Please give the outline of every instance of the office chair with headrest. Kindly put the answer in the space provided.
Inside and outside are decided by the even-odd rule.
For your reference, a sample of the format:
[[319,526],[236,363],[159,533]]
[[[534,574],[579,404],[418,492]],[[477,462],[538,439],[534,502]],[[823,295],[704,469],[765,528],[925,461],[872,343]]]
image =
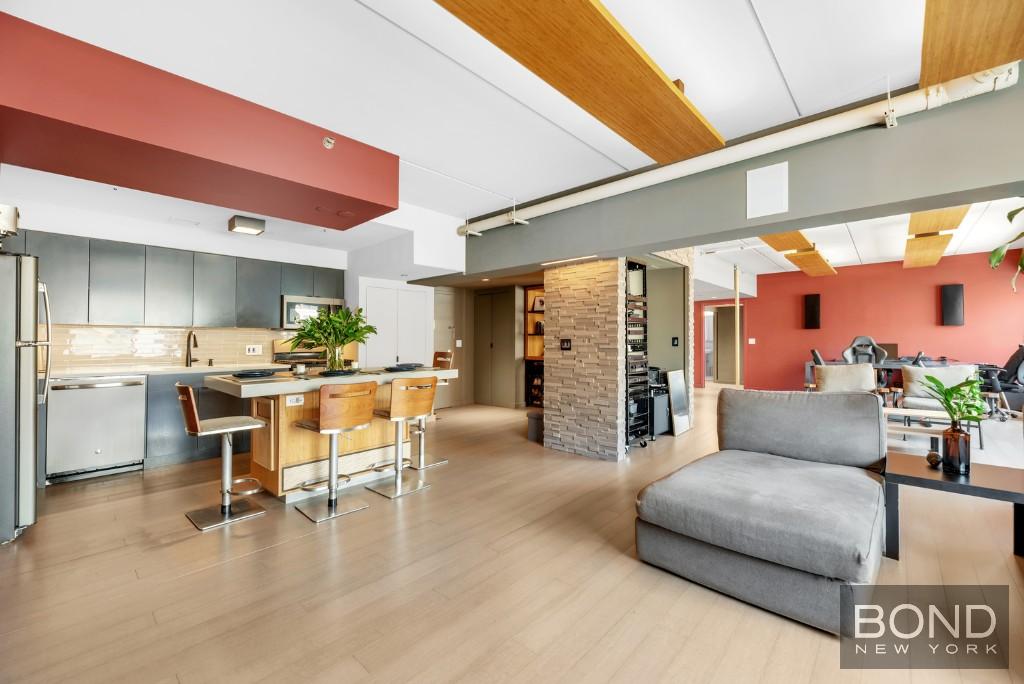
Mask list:
[[1001,402],[1012,411],[1020,411],[1024,406],[1024,345],[1018,345],[1017,349],[1003,366],[983,365],[979,368],[984,379],[982,387],[983,391],[997,394]]
[[812,359],[813,364],[817,366],[821,366],[826,365],[824,360],[820,353],[817,349],[811,349],[810,351]]
[[870,336],[858,336],[853,340],[848,348],[842,352],[843,358],[848,363],[880,363],[884,362],[888,355],[887,351],[879,345]]

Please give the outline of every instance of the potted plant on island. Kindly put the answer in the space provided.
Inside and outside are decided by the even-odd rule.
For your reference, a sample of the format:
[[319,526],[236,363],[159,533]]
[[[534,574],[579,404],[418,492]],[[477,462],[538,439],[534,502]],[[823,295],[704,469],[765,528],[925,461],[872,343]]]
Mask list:
[[925,379],[925,390],[940,402],[950,419],[950,427],[943,432],[944,447],[941,462],[943,471],[950,474],[967,475],[970,469],[970,435],[962,426],[963,421],[981,421],[986,411],[986,406],[980,391],[981,381],[975,376],[969,377],[959,384],[947,387],[936,376],[928,375]]
[[322,348],[326,351],[327,369],[321,375],[341,375],[353,372],[344,370],[343,349],[346,345],[353,343],[365,343],[369,336],[378,332],[374,326],[368,324],[361,308],[353,310],[346,307],[342,307],[333,313],[325,309],[321,310],[317,316],[306,319],[293,337],[289,340],[293,351],[298,348],[310,350]]

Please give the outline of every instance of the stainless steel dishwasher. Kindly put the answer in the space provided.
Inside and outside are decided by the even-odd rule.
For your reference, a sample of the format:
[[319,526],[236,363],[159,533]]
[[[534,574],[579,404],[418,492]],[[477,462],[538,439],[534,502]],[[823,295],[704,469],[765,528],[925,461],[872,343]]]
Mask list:
[[146,393],[146,375],[122,375],[55,378],[50,380],[46,432],[46,471],[48,481],[61,481],[102,475],[141,468],[145,453]]

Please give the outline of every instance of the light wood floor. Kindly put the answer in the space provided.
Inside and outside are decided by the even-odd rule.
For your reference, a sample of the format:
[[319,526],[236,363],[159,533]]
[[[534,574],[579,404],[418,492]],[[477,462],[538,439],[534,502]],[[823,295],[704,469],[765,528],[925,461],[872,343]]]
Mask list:
[[268,515],[217,531],[197,533],[182,513],[216,500],[217,461],[50,487],[39,523],[15,544],[0,548],[0,681],[134,682],[377,681],[615,681],[636,684],[652,681],[1024,681],[1024,561],[1011,556],[1009,504],[907,488],[903,496],[903,561],[884,561],[881,583],[990,583],[1011,585],[1013,671],[839,671],[837,639],[637,562],[633,547],[634,498],[642,485],[715,448],[713,395],[697,396],[697,428],[680,438],[665,437],[617,465],[549,451],[526,441],[524,413],[485,406],[446,410],[431,427],[433,448],[450,459],[450,465],[427,473],[434,488],[395,502],[364,492],[371,509],[315,527],[297,511],[265,497]]

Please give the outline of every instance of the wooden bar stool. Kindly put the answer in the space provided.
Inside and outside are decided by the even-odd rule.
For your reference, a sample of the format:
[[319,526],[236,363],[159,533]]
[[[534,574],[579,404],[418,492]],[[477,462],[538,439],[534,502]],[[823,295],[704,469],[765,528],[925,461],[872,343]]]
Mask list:
[[[295,507],[315,524],[367,508],[368,504],[363,500],[347,497],[342,505],[338,504],[339,456],[339,435],[344,434],[349,438],[353,432],[369,428],[373,419],[378,386],[375,381],[355,384],[323,385],[320,389],[318,419],[296,421],[294,426],[329,436],[329,474],[326,480],[312,480],[302,483],[301,488],[307,491],[328,491],[328,496],[301,503]],[[351,480],[348,475],[340,475],[347,482]]]
[[[447,459],[428,461],[426,456],[425,445],[427,416],[422,416],[411,427],[411,431],[418,437],[418,449],[416,458],[411,460],[410,467],[415,470],[425,470],[430,468],[447,464]],[[452,365],[453,353],[439,351],[434,353],[432,366],[436,369],[450,369]],[[449,387],[448,379],[438,379],[436,387]],[[433,404],[430,411],[433,412]]]
[[[263,420],[249,416],[233,416],[200,420],[193,388],[177,382],[176,387],[187,434],[199,437],[221,435],[221,453],[222,463],[220,504],[187,512],[186,516],[201,531],[264,514],[267,510],[248,499],[232,501],[231,496],[247,496],[259,493],[264,489],[259,481],[252,477],[233,478],[232,467],[233,447],[232,434],[267,427]],[[251,489],[236,491],[231,487],[248,482],[256,484]]]
[[405,465],[403,436],[403,427],[406,422],[418,422],[426,419],[432,409],[437,383],[437,376],[418,378],[396,378],[391,384],[391,401],[388,409],[378,410],[376,414],[387,418],[395,424],[395,476],[393,481],[367,485],[367,489],[392,499],[429,488],[429,485],[417,477],[404,478],[403,470]]

